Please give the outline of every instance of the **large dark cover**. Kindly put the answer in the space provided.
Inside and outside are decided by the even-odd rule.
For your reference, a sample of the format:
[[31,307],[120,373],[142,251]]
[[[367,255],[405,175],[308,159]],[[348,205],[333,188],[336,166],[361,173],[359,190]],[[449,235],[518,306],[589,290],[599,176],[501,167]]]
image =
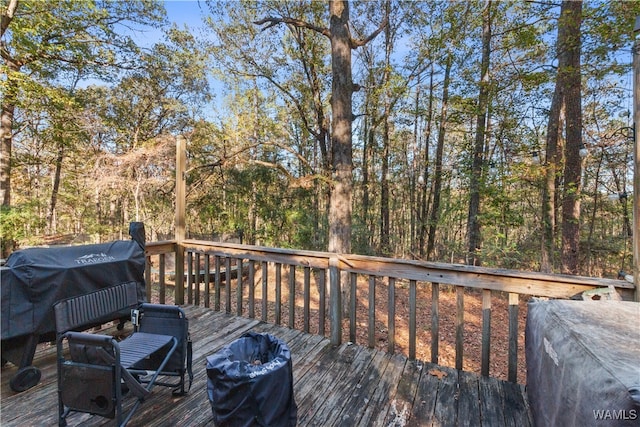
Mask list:
[[53,306],[56,301],[126,282],[133,281],[138,283],[139,301],[145,301],[144,276],[145,263],[144,244],[144,230],[140,231],[140,227],[132,226],[129,233],[138,240],[122,241],[100,244],[43,248],[31,248],[17,251],[11,254],[1,272],[1,336],[2,340],[29,334],[38,334],[55,333],[55,324]]
[[274,336],[267,334],[259,334],[250,332],[207,358],[207,371],[208,379],[207,390],[213,413],[215,426],[295,426],[297,422],[297,408],[294,398],[291,354],[286,344]]
[[528,305],[526,335],[527,390],[536,426],[640,426],[640,303],[616,301],[572,301],[564,300],[542,301],[533,299]]

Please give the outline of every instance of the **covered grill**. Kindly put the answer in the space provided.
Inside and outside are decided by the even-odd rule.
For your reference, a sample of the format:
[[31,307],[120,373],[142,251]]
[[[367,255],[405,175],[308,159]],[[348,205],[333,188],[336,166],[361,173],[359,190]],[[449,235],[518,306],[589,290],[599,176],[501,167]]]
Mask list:
[[[144,280],[145,262],[145,236],[143,223],[131,223],[129,233],[133,240],[88,245],[23,249],[11,254],[1,272],[1,350],[3,366],[8,360],[20,368],[10,382],[12,390],[20,392],[36,385],[40,379],[40,371],[32,365],[37,343],[55,340],[55,324],[53,306],[57,301],[123,283],[134,282],[138,285],[138,298],[140,302],[146,301]],[[102,320],[101,323],[119,319],[123,322],[130,317],[130,313],[117,313]]]

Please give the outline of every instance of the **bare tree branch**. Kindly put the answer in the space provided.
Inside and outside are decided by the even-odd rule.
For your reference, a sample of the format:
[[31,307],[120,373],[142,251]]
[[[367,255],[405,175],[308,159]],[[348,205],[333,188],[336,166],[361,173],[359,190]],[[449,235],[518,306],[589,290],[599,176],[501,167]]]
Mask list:
[[330,32],[328,28],[316,26],[305,21],[300,20],[288,17],[277,18],[275,17],[267,17],[260,20],[253,22],[257,25],[261,25],[268,24],[262,28],[262,31],[282,23],[296,27],[302,28],[306,28],[317,32],[327,37],[330,37]]
[[389,19],[388,15],[385,15],[385,17],[378,28],[372,33],[364,39],[357,40],[352,38],[350,42],[352,48],[356,48],[362,46],[366,44],[372,40],[388,25]]

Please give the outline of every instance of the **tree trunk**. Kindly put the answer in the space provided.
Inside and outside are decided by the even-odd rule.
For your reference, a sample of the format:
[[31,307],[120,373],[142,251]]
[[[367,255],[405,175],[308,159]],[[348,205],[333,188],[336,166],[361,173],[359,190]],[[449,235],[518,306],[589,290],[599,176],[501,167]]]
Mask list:
[[[392,253],[390,242],[390,200],[389,198],[391,174],[389,170],[390,152],[391,151],[390,118],[392,106],[392,96],[390,84],[391,74],[391,56],[393,44],[393,37],[390,24],[384,28],[385,37],[384,41],[385,51],[385,57],[383,77],[381,83],[384,88],[383,134],[382,136],[383,142],[382,174],[381,185],[381,237],[380,241],[381,245],[381,254],[386,257]],[[387,16],[390,12],[390,4],[387,0],[385,4]]]
[[330,1],[330,31],[332,66],[332,135],[331,146],[333,173],[329,212],[329,237],[328,248],[330,252],[347,253],[351,252],[352,174],[352,96],[353,90],[351,64],[351,51],[349,27],[349,6],[347,1]]
[[566,16],[565,20],[561,19],[560,25],[567,25],[566,38],[563,43],[567,52],[567,69],[559,71],[565,84],[566,133],[564,180],[565,184],[563,198],[562,209],[562,272],[566,274],[578,274],[578,263],[580,232],[580,204],[582,161],[579,152],[583,144],[582,138],[581,83],[580,64],[581,45],[580,41],[581,33],[581,23],[582,1],[563,1],[561,16]]
[[481,76],[478,100],[477,120],[470,185],[470,199],[467,226],[468,256],[466,261],[470,265],[480,265],[480,260],[478,252],[481,246],[481,225],[479,220],[480,210],[480,192],[483,171],[485,136],[487,114],[489,99],[489,65],[490,57],[491,25],[490,18],[491,0],[488,0],[485,4],[482,17],[483,23],[482,50]]
[[[2,99],[0,118],[0,142],[1,146],[0,165],[0,197],[3,209],[9,209],[11,205],[11,167],[13,126],[15,106],[15,102],[17,91],[17,82],[13,79],[14,74],[18,72],[20,67],[15,62],[8,60],[4,60],[8,68],[6,90]],[[14,243],[11,239],[3,238],[1,241],[1,254],[2,258],[6,258],[13,249]]]
[[[0,199],[3,208],[9,208],[11,204],[11,163],[12,141],[12,132],[17,91],[17,83],[13,79],[13,75],[19,71],[20,65],[15,61],[3,55],[4,62],[7,67],[6,84],[7,91],[3,95],[1,106],[0,121],[0,147],[1,151],[0,160]],[[10,0],[5,6],[0,24],[0,38],[4,39],[5,33],[14,16],[15,11],[18,5],[18,0]],[[2,239],[2,258],[8,256],[8,248],[5,241],[7,239]]]
[[[418,230],[418,224],[420,220],[420,206],[417,201],[419,197],[418,194],[419,185],[418,176],[421,172],[419,170],[419,154],[422,149],[419,134],[420,97],[421,93],[421,79],[419,74],[417,78],[415,95],[414,110],[413,147],[412,149],[415,154],[412,159],[410,168],[411,172],[410,177],[410,204],[411,208],[410,213],[410,253],[412,258],[415,258],[419,251]],[[424,184],[424,176],[423,181]]]
[[384,117],[383,129],[383,133],[382,137],[383,141],[383,147],[381,173],[381,185],[380,208],[380,254],[387,257],[390,253],[390,231],[389,192],[389,181],[391,177],[389,170],[389,165],[390,145],[388,117]]
[[429,143],[431,135],[431,130],[433,114],[434,83],[433,79],[434,75],[434,69],[432,65],[430,74],[429,97],[427,109],[427,122],[425,128],[424,141],[425,139],[423,179],[424,183],[421,190],[420,215],[420,227],[419,236],[420,254],[421,258],[424,258],[426,252],[425,241],[427,234],[428,223],[427,219],[429,202],[427,196],[427,185],[429,173],[429,164],[430,160],[429,151]]
[[48,212],[47,213],[47,221],[48,233],[52,234],[56,233],[55,215],[55,211],[57,203],[57,197],[59,193],[60,182],[61,178],[61,173],[62,165],[64,157],[64,143],[61,141],[59,141],[58,154],[56,158],[55,167],[54,179]]
[[11,164],[12,142],[12,131],[14,118],[15,104],[15,100],[17,93],[17,83],[13,77],[15,73],[19,72],[19,65],[14,62],[9,60],[5,60],[8,69],[6,86],[7,90],[4,94],[1,107],[0,126],[0,135],[2,154],[0,158],[0,197],[3,207],[9,207],[11,204]]
[[[370,186],[369,169],[370,157],[369,155],[373,141],[373,130],[371,124],[371,119],[368,113],[368,98],[365,102],[365,112],[363,138],[362,177],[362,205],[361,210],[362,214],[362,224],[369,228],[370,214],[369,216],[370,205],[369,184]],[[372,244],[372,233],[367,233],[368,237],[367,243],[370,247]]]
[[3,207],[9,207],[11,203],[11,162],[12,140],[12,126],[15,106],[5,98],[8,96],[6,94],[2,104],[0,132],[2,155],[0,158],[0,195]]
[[562,86],[557,83],[555,88],[549,115],[546,139],[546,154],[545,177],[542,192],[542,227],[541,264],[540,268],[542,272],[549,273],[553,271],[553,260],[555,251],[556,207],[556,190],[557,172],[560,167],[560,158],[558,150],[558,139],[560,135],[560,118],[562,109],[563,99]]
[[426,253],[427,260],[431,258],[435,245],[435,237],[439,216],[441,195],[442,177],[442,165],[447,116],[447,111],[449,94],[448,92],[450,81],[450,75],[452,59],[450,53],[447,59],[443,87],[441,114],[436,151],[435,166],[435,174],[432,188],[433,202],[429,222],[429,228]]

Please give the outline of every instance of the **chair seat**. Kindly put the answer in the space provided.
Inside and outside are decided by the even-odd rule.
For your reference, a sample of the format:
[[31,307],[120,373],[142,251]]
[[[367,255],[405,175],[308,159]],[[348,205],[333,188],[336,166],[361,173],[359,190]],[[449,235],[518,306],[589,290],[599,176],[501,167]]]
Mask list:
[[135,365],[154,353],[171,343],[174,337],[169,335],[163,335],[140,332],[136,332],[123,341],[119,343],[120,351],[121,365],[125,368],[131,368]]

